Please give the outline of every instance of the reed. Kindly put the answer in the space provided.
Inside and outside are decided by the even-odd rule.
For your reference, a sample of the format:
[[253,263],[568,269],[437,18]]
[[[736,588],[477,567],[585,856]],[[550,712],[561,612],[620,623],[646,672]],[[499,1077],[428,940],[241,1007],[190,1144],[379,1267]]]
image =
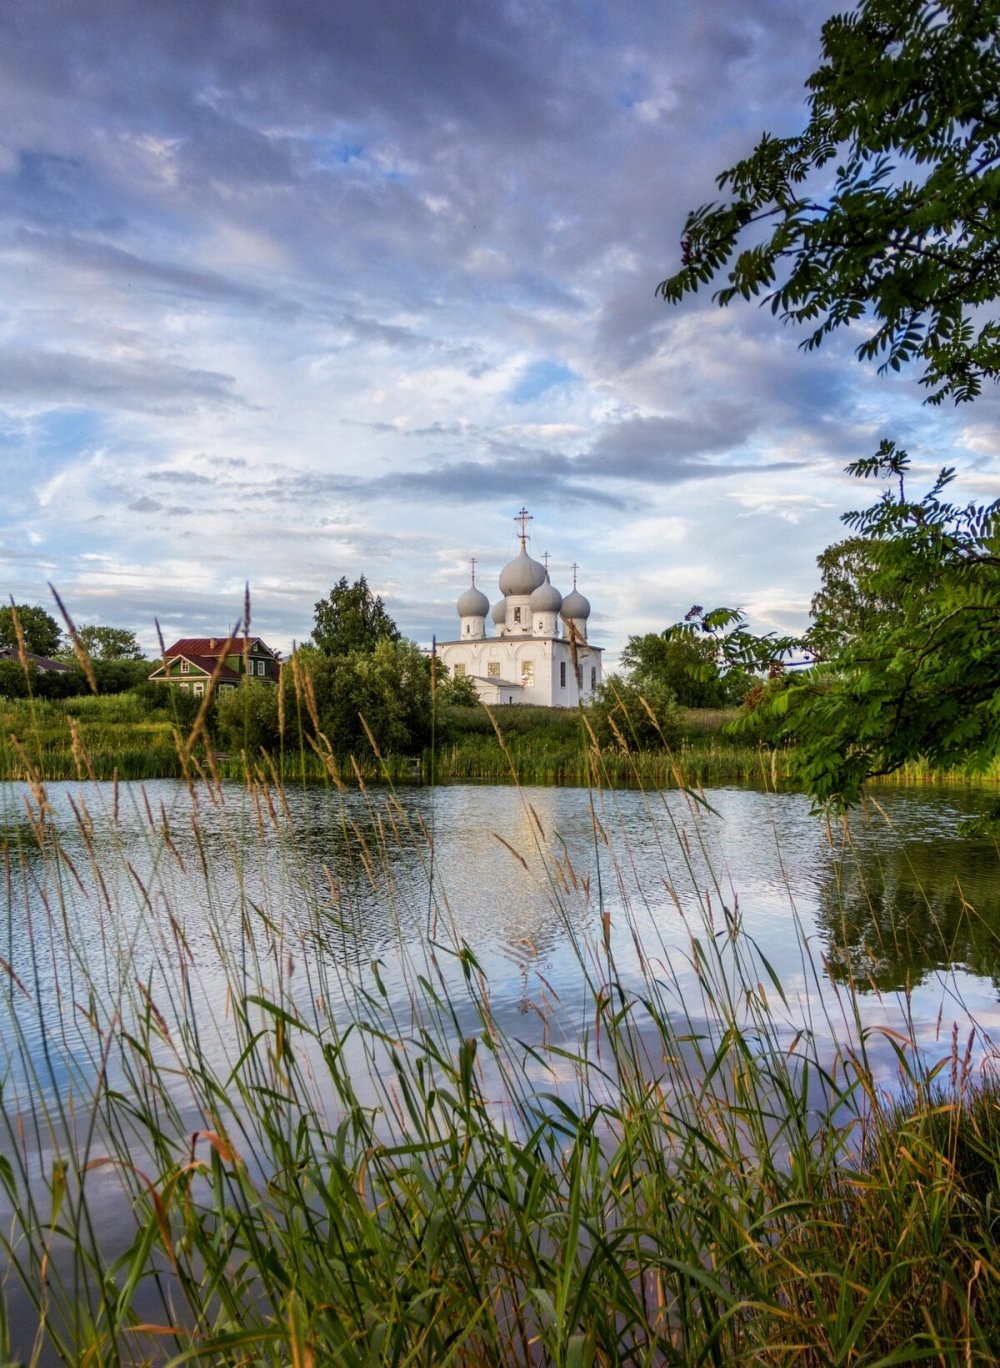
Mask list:
[[[727,877],[678,906],[680,946],[640,937],[636,907],[623,903],[636,940],[638,978],[624,980],[601,887],[574,868],[557,834],[544,831],[525,796],[533,868],[575,957],[587,1011],[575,1030],[545,998],[532,1005],[538,1038],[498,1021],[484,971],[436,874],[433,832],[415,824],[391,787],[360,790],[363,810],[346,805],[334,775],[310,797],[312,822],[299,821],[275,767],[261,761],[235,786],[189,770],[190,824],[181,829],[140,790],[80,788],[61,824],[39,773],[7,808],[21,815],[0,830],[8,915],[0,970],[11,1050],[0,1099],[3,1278],[0,1347],[8,1360],[103,1364],[742,1364],[965,1363],[990,1361],[1000,1343],[996,1219],[998,1091],[977,1073],[974,1043],[956,1038],[935,1067],[920,1064],[905,1015],[891,1031],[903,1091],[885,1098],[850,981],[841,987],[837,1019],[796,1014],[774,970],[744,929]],[[587,751],[599,867],[615,882],[632,858],[605,788],[609,756]],[[689,816],[663,860],[686,862],[698,841],[704,801],[678,769],[691,794]],[[377,912],[397,967],[366,951],[359,930]],[[804,933],[799,947],[807,1002],[826,969]],[[401,849],[423,874],[419,896],[403,893],[392,872]],[[115,1200],[126,1214],[129,1236],[110,1244],[101,1216]],[[128,824],[141,830],[144,860],[115,852]],[[197,924],[184,915],[194,879],[200,891]],[[77,914],[82,904],[98,908],[89,939]],[[277,869],[257,867],[260,849],[277,850]],[[497,737],[510,770],[519,756]],[[635,781],[644,761],[624,758]],[[580,932],[583,904],[595,932]]]

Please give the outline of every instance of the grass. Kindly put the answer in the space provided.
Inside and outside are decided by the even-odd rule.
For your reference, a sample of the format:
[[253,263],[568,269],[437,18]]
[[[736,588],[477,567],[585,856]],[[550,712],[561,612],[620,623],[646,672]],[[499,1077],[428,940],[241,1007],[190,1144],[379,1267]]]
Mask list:
[[[840,1020],[792,1019],[782,983],[744,928],[725,879],[675,909],[686,931],[680,951],[636,939],[638,978],[623,978],[602,893],[524,803],[540,880],[583,983],[586,1012],[576,1032],[544,998],[531,1006],[537,1037],[496,1019],[488,979],[436,874],[434,835],[413,822],[390,788],[364,795],[364,819],[331,786],[313,797],[315,822],[303,822],[287,791],[258,772],[239,791],[193,775],[185,831],[140,793],[131,817],[123,790],[79,791],[62,822],[37,771],[18,817],[0,832],[7,916],[1,968],[12,1050],[2,1088],[0,1182],[6,1201],[0,1238],[7,1262],[0,1316],[0,1351],[25,1363],[293,1365],[659,1365],[968,1363],[994,1361],[1000,1342],[997,1224],[1000,1092],[975,1066],[977,1047],[955,1036],[938,1065],[922,1067],[902,1018],[892,1030],[867,1031],[849,983],[840,990]],[[591,753],[595,849],[612,882],[630,862],[629,842],[601,805],[607,757]],[[896,1048],[902,1090],[887,1099],[869,1050],[876,1036]],[[362,934],[376,913],[395,940],[396,979]],[[423,874],[421,900],[409,906],[393,874],[401,851]],[[690,818],[668,858],[682,860],[699,837],[700,800],[692,792]],[[825,973],[803,933],[799,952],[807,988]],[[110,1242],[101,1220],[110,1204],[124,1212],[128,1234]],[[257,867],[257,851],[277,851],[277,869]],[[591,910],[594,934],[581,933],[580,907]],[[404,934],[408,917],[426,928],[416,941]],[[79,906],[97,907],[85,932]]]

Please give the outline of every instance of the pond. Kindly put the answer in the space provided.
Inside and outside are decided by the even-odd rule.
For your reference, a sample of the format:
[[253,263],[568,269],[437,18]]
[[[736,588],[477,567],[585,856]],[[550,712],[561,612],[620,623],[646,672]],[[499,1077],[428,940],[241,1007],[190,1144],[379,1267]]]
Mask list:
[[497,1024],[534,1043],[554,1022],[566,1037],[579,1037],[592,1011],[589,957],[603,945],[625,990],[640,991],[651,973],[669,980],[678,1010],[695,1019],[708,1013],[691,960],[691,938],[734,918],[762,960],[776,1010],[791,1034],[805,1026],[836,1041],[859,1024],[844,1018],[842,985],[854,986],[862,1025],[914,1030],[919,1046],[935,1050],[955,1022],[989,1032],[996,1022],[1000,952],[1000,885],[994,844],[957,836],[959,821],[984,803],[972,789],[887,789],[835,831],[812,814],[806,797],[732,788],[709,791],[701,802],[681,793],[471,786],[337,793],[314,788],[275,797],[234,786],[196,791],[171,780],[138,785],[47,785],[42,811],[27,786],[0,789],[0,845],[6,869],[6,917],[0,933],[6,987],[0,1039],[11,1072],[59,1090],[81,1056],[93,1065],[93,1016],[135,995],[176,1024],[195,1012],[211,1025],[222,1050],[234,972],[281,977],[323,993],[324,1009],[343,1022],[357,1010],[356,988],[377,978],[387,1013],[409,1014],[415,975],[433,955],[435,975],[457,988],[467,972],[452,950],[465,943],[474,952]]
[[[6,905],[0,932],[0,1048],[3,1054],[3,1150],[17,1171],[0,1203],[0,1221],[10,1221],[12,1189],[53,1197],[53,1174],[71,1149],[88,1181],[91,1236],[103,1254],[127,1242],[136,1197],[122,1192],[119,1162],[106,1168],[96,1098],[126,1098],[115,1143],[140,1175],[164,1159],[148,1136],[154,1114],[168,1155],[218,1142],[213,1118],[225,1104],[237,1118],[255,1095],[270,1108],[306,1094],[319,1115],[365,1110],[398,1141],[409,1129],[397,1055],[417,1043],[417,1072],[464,1048],[496,1123],[515,1127],[538,1114],[614,1096],[620,1061],[605,1054],[609,1022],[634,1034],[635,1055],[663,1091],[708,1069],[720,1032],[735,1022],[751,1048],[794,1053],[805,1038],[822,1076],[861,1050],[876,1086],[898,1088],[900,1064],[975,1069],[991,1055],[1000,980],[1000,891],[995,844],[958,835],[959,823],[987,801],[972,789],[886,789],[837,828],[812,815],[805,796],[726,788],[704,794],[469,786],[401,790],[269,790],[162,783],[11,785],[0,788],[0,852]],[[12,1298],[14,1336],[34,1334],[35,1310]],[[244,1161],[268,1177],[247,1123]],[[61,1250],[44,1242],[44,1259],[57,1266]],[[663,1041],[670,1035],[670,1084]]]

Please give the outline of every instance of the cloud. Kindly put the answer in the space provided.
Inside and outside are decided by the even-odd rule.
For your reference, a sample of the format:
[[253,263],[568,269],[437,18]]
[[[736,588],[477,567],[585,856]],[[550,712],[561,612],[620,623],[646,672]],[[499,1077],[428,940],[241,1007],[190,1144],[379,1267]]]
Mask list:
[[101,241],[87,240],[71,234],[44,233],[36,230],[20,229],[15,236],[15,243],[21,249],[50,263],[59,262],[77,269],[97,273],[109,280],[127,287],[143,284],[197,298],[258,306],[269,302],[266,294],[212,272],[195,270],[172,263],[144,259],[135,253]]
[[[808,357],[766,311],[696,298],[674,310],[655,297],[655,283],[676,267],[685,210],[716,195],[714,174],[749,151],[762,128],[784,134],[799,126],[821,26],[836,0],[680,0],[667,12],[642,0],[603,5],[387,0],[376,8],[333,0],[179,0],[122,11],[120,0],[62,0],[57,16],[31,0],[7,0],[0,18],[0,395],[6,501],[0,508],[0,567],[25,602],[52,577],[104,620],[158,611],[181,630],[219,629],[246,578],[261,584],[260,620],[285,641],[308,630],[313,600],[343,573],[386,585],[408,631],[427,640],[455,601],[449,577],[470,553],[501,564],[513,541],[513,512],[526,501],[539,539],[585,564],[596,623],[619,643],[642,621],[679,617],[697,586],[771,610],[803,599],[816,554],[834,536],[837,510],[849,501],[841,466],[899,433],[924,465],[956,448],[985,483],[996,477],[997,402],[985,396],[972,429],[921,408],[915,382],[886,383],[853,362],[851,337]],[[174,576],[180,547],[199,562],[198,580]]]
[[233,392],[233,377],[215,372],[190,369],[161,361],[116,361],[71,353],[0,347],[0,398],[20,407],[88,404],[100,409],[111,408],[167,415],[205,404],[230,406],[241,401]]

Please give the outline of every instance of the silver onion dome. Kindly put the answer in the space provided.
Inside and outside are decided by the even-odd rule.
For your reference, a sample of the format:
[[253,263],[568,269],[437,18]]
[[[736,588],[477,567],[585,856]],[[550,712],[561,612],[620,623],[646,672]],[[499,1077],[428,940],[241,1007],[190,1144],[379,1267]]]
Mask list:
[[460,617],[484,617],[488,614],[490,609],[489,600],[473,583],[465,591],[457,601],[457,611]]
[[560,592],[551,583],[546,569],[544,580],[530,595],[529,606],[532,612],[547,612],[558,613],[562,607],[564,601]]
[[544,582],[546,573],[543,565],[529,556],[523,543],[516,557],[503,568],[499,580],[499,587],[505,596],[528,596]]

